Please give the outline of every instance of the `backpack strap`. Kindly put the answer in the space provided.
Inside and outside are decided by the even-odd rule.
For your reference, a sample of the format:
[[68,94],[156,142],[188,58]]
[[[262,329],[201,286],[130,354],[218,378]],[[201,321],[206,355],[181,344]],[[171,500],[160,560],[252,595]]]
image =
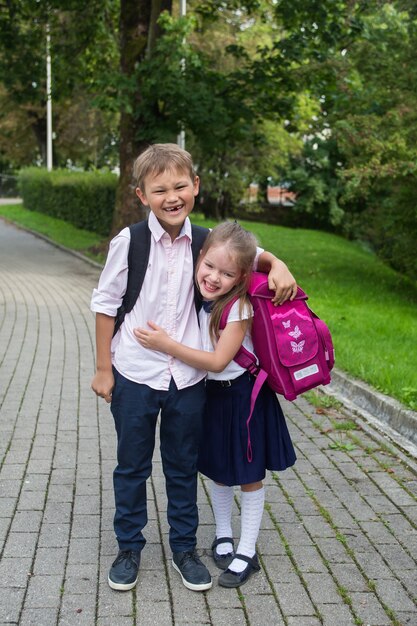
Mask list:
[[[149,259],[151,243],[151,232],[148,225],[148,219],[129,226],[130,234],[130,242],[128,254],[128,275],[126,291],[123,297],[122,303],[117,312],[116,316],[113,336],[116,334],[124,320],[125,315],[132,310],[139,296],[144,280]],[[192,238],[191,247],[193,259],[193,266],[195,266],[201,248],[210,229],[199,226],[192,225]],[[196,286],[194,288],[194,297],[197,310],[201,307],[201,297]]]
[[[233,360],[238,363],[241,367],[246,369],[252,374],[256,376],[258,374],[259,370],[256,357],[253,353],[249,352],[242,344],[233,359]],[[222,312],[219,325],[219,330],[223,330],[226,326],[231,309],[234,304],[238,301],[238,297],[234,297],[231,301],[227,303]]]
[[207,236],[210,231],[208,228],[200,226],[194,225],[192,224],[191,228],[192,230],[192,239],[191,246],[193,258],[194,265],[196,264],[199,254]]
[[[191,247],[193,259],[193,267],[195,268],[201,249],[210,230],[207,228],[195,225],[192,225],[192,238]],[[196,282],[194,280],[194,298],[197,314],[201,308],[202,304],[202,298],[197,286]]]
[[128,274],[126,291],[123,297],[122,303],[117,312],[115,322],[113,336],[116,334],[124,320],[126,314],[132,310],[140,292],[144,279],[149,258],[151,241],[151,233],[148,224],[148,219],[129,226],[130,234],[130,241],[128,255]]
[[[246,426],[248,435],[247,452],[247,458],[248,462],[252,462],[253,456],[252,451],[250,431],[250,423],[257,398],[262,387],[268,376],[267,372],[260,367],[257,362],[256,356],[241,345],[233,360],[246,369],[256,378],[252,390],[249,414],[246,422]],[[226,327],[231,308],[238,299],[239,298],[234,298],[223,309],[219,325],[219,329],[222,330]]]

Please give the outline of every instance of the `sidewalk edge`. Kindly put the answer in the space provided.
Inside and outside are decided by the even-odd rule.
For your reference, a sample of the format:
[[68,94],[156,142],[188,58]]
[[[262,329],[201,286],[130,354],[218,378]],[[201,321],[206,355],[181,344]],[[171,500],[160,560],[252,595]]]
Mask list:
[[331,383],[322,388],[325,393],[332,395],[337,395],[340,400],[355,409],[359,412],[364,411],[369,415],[388,426],[394,431],[406,439],[413,444],[417,446],[417,412],[411,410],[406,408],[398,401],[377,391],[362,381],[357,380],[338,370],[333,370]]

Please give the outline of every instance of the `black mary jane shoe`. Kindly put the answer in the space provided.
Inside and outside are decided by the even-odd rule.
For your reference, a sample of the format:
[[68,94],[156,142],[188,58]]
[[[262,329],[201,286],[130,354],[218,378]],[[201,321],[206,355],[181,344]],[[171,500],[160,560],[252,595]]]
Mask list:
[[[233,538],[227,537],[217,538],[213,541],[211,548],[212,552],[212,556],[215,564],[219,569],[226,570],[232,561],[234,557],[234,543]],[[231,543],[233,548],[232,552],[222,555],[218,554],[216,550],[217,546],[223,543]]]
[[245,583],[246,583],[252,574],[260,570],[258,559],[256,553],[252,558],[239,554],[235,554],[234,558],[247,562],[247,565],[243,571],[239,573],[234,572],[228,569],[219,576],[218,582],[221,587],[234,588],[239,587]]

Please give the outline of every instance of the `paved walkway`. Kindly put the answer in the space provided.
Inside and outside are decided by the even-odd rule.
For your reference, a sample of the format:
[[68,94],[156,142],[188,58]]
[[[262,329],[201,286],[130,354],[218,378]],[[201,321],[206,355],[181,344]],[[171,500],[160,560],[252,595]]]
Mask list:
[[[155,452],[154,472],[148,489],[150,521],[146,529],[147,541],[136,591],[123,593],[112,591],[106,583],[107,571],[116,549],[112,528],[113,503],[112,472],[115,461],[115,435],[109,407],[89,390],[94,364],[93,316],[89,310],[90,295],[100,273],[96,268],[0,220],[0,624],[48,626],[81,625],[141,626],[220,625],[280,626],[417,625],[417,460],[383,437],[372,426],[334,410],[314,409],[303,400],[283,404],[299,458],[294,468],[280,474],[270,473],[266,481],[266,504],[258,546],[262,571],[238,591],[219,588],[216,583],[218,572],[208,557],[214,529],[207,484],[202,478],[199,488],[200,520],[198,547],[214,578],[213,588],[204,594],[187,591],[171,566],[167,539],[166,502],[159,453]],[[234,526],[238,536],[238,495],[236,491]]]

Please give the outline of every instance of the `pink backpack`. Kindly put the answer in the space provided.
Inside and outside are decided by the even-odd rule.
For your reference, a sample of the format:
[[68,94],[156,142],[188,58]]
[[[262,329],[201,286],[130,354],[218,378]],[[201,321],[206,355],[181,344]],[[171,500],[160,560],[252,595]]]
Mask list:
[[[334,364],[334,350],[330,332],[326,324],[311,311],[306,302],[308,296],[299,288],[295,299],[276,307],[271,302],[274,293],[269,290],[267,274],[253,272],[248,294],[254,310],[254,315],[251,330],[254,349],[259,361],[259,366],[254,355],[241,346],[234,359],[238,364],[247,369],[257,377],[252,393],[250,413],[247,423],[248,427],[258,393],[265,381],[276,392],[291,401],[304,392],[317,386],[330,383],[330,372]],[[229,314],[233,301],[224,308],[220,323],[220,330],[226,326]],[[248,451],[248,460],[251,455],[249,438]]]

